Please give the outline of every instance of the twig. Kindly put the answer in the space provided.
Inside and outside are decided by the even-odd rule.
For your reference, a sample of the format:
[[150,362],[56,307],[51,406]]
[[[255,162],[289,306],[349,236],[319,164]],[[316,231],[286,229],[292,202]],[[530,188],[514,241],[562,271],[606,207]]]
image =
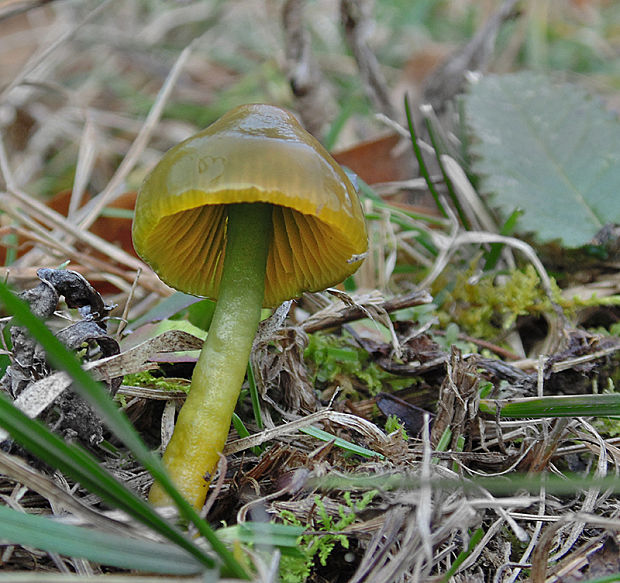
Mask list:
[[[300,325],[306,333],[311,333],[328,328],[339,326],[346,323],[367,317],[367,314],[361,306],[349,306],[344,308],[336,314],[331,314],[325,318],[317,319],[310,318]],[[414,306],[426,304],[432,302],[433,298],[427,291],[421,290],[412,292],[412,293],[387,300],[378,305],[378,307],[388,313]]]
[[424,100],[432,105],[436,111],[442,111],[446,102],[450,100],[461,91],[468,72],[484,70],[494,51],[496,37],[503,23],[514,15],[516,5],[519,0],[505,0],[497,10],[477,32],[473,38],[436,69],[425,83],[424,94]]
[[336,108],[333,97],[314,58],[308,33],[304,26],[304,12],[305,0],[287,0],[284,4],[282,11],[282,18],[289,84],[293,93],[299,104],[298,111],[304,126],[312,135],[321,136],[326,123],[331,117]]
[[390,100],[388,87],[377,60],[374,54],[368,45],[367,40],[369,25],[369,17],[366,13],[369,8],[369,3],[364,0],[341,0],[340,7],[346,40],[355,58],[367,94],[377,111],[381,112],[392,119],[397,119],[397,114]]

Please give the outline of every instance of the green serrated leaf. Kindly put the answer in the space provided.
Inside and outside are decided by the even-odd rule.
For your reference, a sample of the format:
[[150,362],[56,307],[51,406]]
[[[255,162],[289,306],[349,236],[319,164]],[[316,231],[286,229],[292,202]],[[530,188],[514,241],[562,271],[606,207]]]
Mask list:
[[481,192],[492,195],[492,203],[497,206],[505,219],[518,208],[523,210],[517,226],[521,232],[533,233],[540,242],[558,240],[567,247],[578,247],[586,244],[606,224],[620,221],[620,197],[617,192],[620,181],[620,122],[580,86],[568,84],[554,84],[545,75],[527,72],[500,76],[490,75],[473,85],[465,99],[466,120],[475,140],[470,149],[474,155],[473,171],[481,177]]

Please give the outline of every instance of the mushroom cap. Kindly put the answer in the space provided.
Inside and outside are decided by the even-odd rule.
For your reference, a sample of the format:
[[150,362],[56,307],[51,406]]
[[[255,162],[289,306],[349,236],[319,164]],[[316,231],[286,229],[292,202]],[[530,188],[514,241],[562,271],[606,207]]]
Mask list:
[[274,306],[288,299],[298,297],[305,291],[318,291],[342,281],[358,268],[367,249],[367,236],[363,213],[356,191],[344,172],[317,140],[304,130],[289,112],[271,105],[253,104],[236,107],[204,130],[169,150],[146,178],[137,197],[132,233],[135,250],[169,286],[190,294],[217,299],[225,250],[227,217],[226,206],[235,203],[267,202],[273,205],[273,227],[266,269],[264,306]]

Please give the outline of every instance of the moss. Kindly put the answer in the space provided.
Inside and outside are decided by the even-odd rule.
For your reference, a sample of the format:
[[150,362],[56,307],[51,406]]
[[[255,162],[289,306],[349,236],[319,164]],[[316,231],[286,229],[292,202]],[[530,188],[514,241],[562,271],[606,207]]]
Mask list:
[[404,425],[396,415],[391,414],[387,418],[385,425],[385,431],[388,435],[396,431],[400,432],[401,437],[404,441],[408,441],[409,437],[406,430]]
[[[541,286],[539,276],[532,265],[527,265],[524,269],[512,271],[500,276],[490,274],[475,278],[475,267],[457,275],[453,288],[445,294],[438,316],[442,325],[454,322],[469,335],[479,338],[493,338],[512,327],[519,316],[532,315],[536,316],[552,311],[552,303]],[[559,288],[552,279],[553,300],[566,308],[571,307],[561,296]]]
[[[332,517],[327,511],[325,505],[319,496],[315,496],[315,504],[317,519],[314,525],[306,525],[308,529],[317,530],[318,534],[310,534],[299,536],[298,547],[302,554],[298,556],[291,556],[283,555],[280,564],[280,572],[282,583],[303,583],[309,576],[317,562],[325,568],[330,555],[338,544],[344,549],[349,549],[349,540],[345,534],[337,534],[357,520],[357,513],[363,511],[371,502],[378,492],[377,490],[370,490],[362,495],[360,499],[353,501],[351,492],[345,492],[343,496],[346,505],[340,505],[338,509],[338,517]],[[281,511],[280,516],[284,523],[299,526],[303,526],[291,511]]]
[[187,393],[189,390],[189,383],[180,380],[163,377],[154,376],[150,371],[143,371],[137,373],[129,374],[124,377],[123,384],[131,386],[147,387],[170,391],[182,391]]
[[376,364],[365,350],[355,345],[349,335],[338,336],[319,333],[311,334],[304,356],[310,367],[314,383],[327,384],[346,378],[351,378],[364,387],[370,395],[375,395],[386,388],[391,390],[412,385],[412,379],[399,377],[386,372]]

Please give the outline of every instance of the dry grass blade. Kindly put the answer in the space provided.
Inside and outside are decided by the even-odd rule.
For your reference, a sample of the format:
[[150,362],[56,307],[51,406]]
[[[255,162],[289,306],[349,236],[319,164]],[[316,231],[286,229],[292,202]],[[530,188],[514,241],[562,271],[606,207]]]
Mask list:
[[4,101],[9,92],[21,84],[39,67],[45,62],[46,58],[69,40],[82,27],[104,10],[112,2],[109,0],[104,0],[97,6],[80,22],[75,24],[53,42],[46,46],[40,53],[33,56],[29,63],[22,68],[20,72],[0,93],[0,102]]
[[22,191],[11,187],[12,180],[6,172],[6,154],[3,147],[0,143],[0,167],[3,171],[5,179],[9,187],[9,192],[0,193],[2,208],[8,214],[20,218],[14,203],[18,202],[35,217],[52,229],[61,229],[65,234],[69,234],[94,249],[98,249],[107,255],[113,260],[134,270],[139,270],[149,271],[148,267],[141,261],[116,246],[93,234],[88,231],[76,231],[75,226],[63,216]]
[[383,565],[391,559],[390,554],[390,549],[397,539],[400,532],[407,520],[408,516],[408,510],[403,506],[394,506],[386,512],[380,528],[375,533],[369,543],[365,554],[355,574],[351,579],[349,583],[364,583],[372,581],[387,583],[387,578],[376,578],[379,572],[383,570]]
[[157,125],[159,120],[182,71],[191,54],[192,47],[188,46],[181,53],[165,81],[141,129],[123,160],[103,191],[94,199],[92,204],[86,206],[83,212],[79,212],[78,227],[83,230],[88,229],[100,214],[106,205],[122,192],[122,186],[127,176],[134,167]]
[[320,421],[328,420],[334,423],[350,428],[363,435],[373,443],[375,447],[387,446],[389,442],[386,436],[373,424],[362,418],[356,416],[329,410],[324,410],[305,416],[301,419],[284,424],[244,438],[229,442],[224,449],[224,455],[230,455],[257,446],[285,435],[289,435]]
[[32,468],[22,459],[0,451],[0,470],[2,474],[14,480],[36,492],[52,504],[55,508],[70,512],[75,517],[86,523],[110,532],[115,532],[119,534],[127,534],[132,529],[126,524],[96,511],[84,503],[77,497],[61,487],[49,477]]
[[97,134],[96,127],[91,115],[87,115],[83,133],[80,140],[75,174],[69,207],[67,213],[69,219],[74,220],[75,216],[82,204],[83,198],[85,193],[94,168],[97,154],[97,144],[99,136]]

